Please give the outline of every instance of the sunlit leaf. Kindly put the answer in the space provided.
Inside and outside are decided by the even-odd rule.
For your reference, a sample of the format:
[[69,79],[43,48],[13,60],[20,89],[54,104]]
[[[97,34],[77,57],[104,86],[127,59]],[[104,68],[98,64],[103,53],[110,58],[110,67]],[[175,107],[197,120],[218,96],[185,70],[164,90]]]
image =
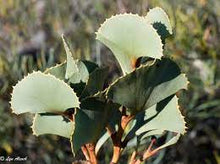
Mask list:
[[53,67],[51,67],[45,70],[44,73],[53,75],[61,80],[65,80],[66,66],[66,62],[64,62],[62,63],[57,65]]
[[35,113],[52,112],[50,113],[57,112],[62,112],[69,108],[75,107],[79,107],[79,103],[78,98],[71,88],[65,83],[54,76],[49,74],[45,74],[38,71],[31,74],[30,74],[19,82],[18,82],[14,88],[12,93],[11,104],[11,109],[12,107],[14,113],[18,114],[28,112]]
[[[145,116],[144,120],[146,121],[145,125],[143,125],[138,131],[137,129],[136,135],[139,135],[145,132],[147,132],[153,130],[157,130],[170,131],[172,132],[184,134],[185,132],[185,122],[183,117],[180,112],[178,108],[178,100],[176,96],[171,96],[162,101],[156,105],[153,106],[145,111]],[[146,133],[145,137],[147,137],[147,134],[149,133]]]
[[87,68],[85,64],[81,61],[77,60],[76,62],[78,70],[78,72],[72,73],[74,74],[70,77],[69,81],[70,83],[74,83],[74,84],[82,82],[86,83],[88,81],[89,77],[89,73]]
[[142,112],[137,115],[134,122],[135,123],[134,125],[124,139],[130,142],[127,144],[130,146],[136,146],[138,142],[139,143],[142,143],[143,139],[144,139],[151,136],[161,136],[166,132],[172,132],[171,139],[169,140],[165,143],[157,148],[157,150],[159,150],[176,143],[180,137],[180,135],[185,133],[185,128],[186,130],[184,118],[181,114],[179,110],[178,102],[178,98],[176,96],[172,95],[164,100]]
[[166,131],[173,132],[174,134],[172,138],[166,143],[157,148],[159,150],[166,147],[176,143],[180,137],[180,134],[184,134],[186,129],[185,124],[184,118],[181,114],[178,107],[178,100],[176,96],[171,96],[162,101],[156,105],[153,106],[145,111],[145,116],[143,120],[143,126],[142,126],[136,131],[136,135],[138,136],[142,135],[140,139],[142,140],[143,139],[150,136],[155,135],[161,135]]
[[64,37],[64,35],[62,35],[63,42],[67,57],[67,63],[65,77],[67,79],[71,77],[74,73],[78,72],[78,70],[76,62],[73,58],[72,52],[71,51]]
[[107,132],[104,133],[104,134],[98,141],[95,148],[95,152],[97,155],[100,149],[104,144],[110,137],[109,133]]
[[169,59],[164,58],[164,59],[156,61],[152,66],[143,66],[128,74],[120,78],[113,83],[109,88],[107,92],[107,95],[109,99],[113,100],[113,102],[120,104],[128,108],[131,113],[134,114],[146,109],[156,104],[167,97],[175,93],[181,89],[186,89],[188,83],[187,79],[184,74],[181,73],[179,68],[176,63]]
[[[89,76],[89,72],[85,64],[83,64],[85,63],[79,60],[74,61],[76,62],[77,67],[78,71],[74,73],[73,73],[71,77],[69,77],[68,82],[70,83],[74,83],[74,84],[82,82],[86,83],[88,80]],[[63,80],[67,79],[65,78],[65,74],[67,70],[67,62],[65,62],[50,68],[45,71],[44,73],[48,73],[53,75],[62,80]]]
[[60,115],[49,116],[45,115],[35,114],[35,116],[33,122],[32,128],[33,132],[33,134],[37,136],[45,134],[53,134],[68,138],[70,138],[72,132],[74,128],[74,123],[69,121],[69,120],[64,117]]
[[146,19],[137,15],[131,14],[121,14],[112,17],[108,19],[102,24],[97,33],[97,39],[99,40],[112,50],[120,65],[124,74],[132,71],[134,67],[134,64],[137,59],[142,56],[146,56],[159,59],[163,55],[162,52],[163,51],[162,46],[163,46],[160,38],[156,31],[151,24],[147,23]]
[[167,37],[172,34],[172,27],[169,19],[168,16],[164,10],[158,7],[154,7],[156,8],[150,9],[150,10],[147,14],[145,18],[147,21],[148,22],[153,25],[153,26],[157,31],[160,36],[161,36],[162,40],[163,40]]

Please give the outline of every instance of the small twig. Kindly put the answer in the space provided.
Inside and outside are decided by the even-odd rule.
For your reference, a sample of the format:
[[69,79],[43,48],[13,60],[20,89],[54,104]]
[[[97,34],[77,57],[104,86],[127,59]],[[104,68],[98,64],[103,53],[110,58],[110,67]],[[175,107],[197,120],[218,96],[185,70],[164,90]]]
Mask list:
[[84,144],[81,148],[82,151],[87,161],[90,161],[90,159],[88,151],[85,145]]
[[118,131],[114,133],[115,132],[113,132],[107,127],[108,130],[111,136],[113,143],[114,147],[113,148],[113,156],[111,162],[111,164],[115,164],[118,163],[119,158],[121,153],[121,151],[123,148],[123,144],[121,140],[123,136],[124,132],[125,129],[128,124],[134,117],[133,115],[131,116],[126,115],[126,109],[124,106],[122,109],[122,114],[121,123],[120,123]]
[[129,164],[135,164],[136,160],[137,152],[136,150],[132,153],[131,158]]
[[90,158],[90,160],[91,164],[98,164],[97,158],[95,152],[95,144],[93,143],[88,143],[90,144],[86,144],[86,147],[88,151]]
[[137,155],[137,153],[138,152],[134,151],[131,157],[130,164],[140,164],[145,161],[149,158],[157,153],[160,149],[156,148],[158,149],[151,150],[153,145],[156,141],[156,139],[152,139],[152,140],[149,146],[143,154],[143,155],[140,159],[136,159]]
[[148,148],[145,152],[143,156],[143,160],[145,160],[154,155],[157,151],[157,149],[153,150],[154,151],[151,150],[153,145],[156,141],[156,139],[152,139],[152,140]]

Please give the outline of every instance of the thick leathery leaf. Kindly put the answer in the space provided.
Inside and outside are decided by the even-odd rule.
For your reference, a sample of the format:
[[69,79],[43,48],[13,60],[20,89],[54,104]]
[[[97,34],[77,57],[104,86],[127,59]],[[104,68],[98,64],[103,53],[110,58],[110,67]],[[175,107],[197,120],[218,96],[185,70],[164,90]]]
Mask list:
[[[133,141],[141,143],[145,138],[152,136],[159,136],[163,135],[164,132],[173,132],[172,138],[156,149],[158,149],[159,150],[166,147],[176,143],[178,140],[181,134],[184,134],[186,129],[185,125],[185,121],[178,108],[178,99],[177,97],[173,95],[163,100],[156,105],[153,106],[146,110],[141,113],[138,114],[135,119],[135,125],[129,132],[125,138],[126,141]],[[128,143],[129,146],[133,145],[134,146],[137,144],[133,143]],[[134,138],[138,139],[137,141],[132,139],[134,139]]]
[[151,66],[142,66],[137,69],[129,74],[125,75],[126,76],[120,78],[113,83],[109,88],[107,92],[107,97],[112,100],[116,103],[120,104],[128,108],[131,113],[134,114],[143,110],[145,110],[169,96],[175,93],[181,89],[186,89],[188,83],[187,79],[184,74],[181,74],[180,70],[176,63],[169,59],[165,58],[157,61]]
[[[180,112],[178,108],[178,100],[176,96],[170,96],[156,105],[152,106],[152,107],[145,110],[145,116],[144,121],[145,119],[146,123],[136,131],[136,135],[139,135],[146,132],[154,130],[158,130],[169,131],[177,133],[184,134],[185,132],[185,122],[183,117]],[[147,137],[147,135],[144,136]]]
[[[78,71],[72,74],[73,75],[69,78],[68,82],[70,83],[77,84],[75,83],[80,83],[81,81],[85,83],[88,81],[89,76],[89,72],[86,66],[83,62],[79,60],[75,60],[77,67]],[[67,62],[63,62],[65,63],[62,63],[53,67],[47,69],[44,73],[48,73],[53,75],[62,80],[63,80],[67,79],[65,78],[65,74],[67,70]]]
[[85,64],[81,61],[77,60],[76,62],[78,70],[78,72],[72,73],[74,74],[70,77],[69,82],[74,84],[79,83],[82,81],[82,82],[86,83],[88,81],[89,77],[89,73]]
[[45,70],[44,73],[53,75],[61,80],[65,80],[66,66],[66,62],[64,62],[62,63],[57,65],[53,67],[51,67]]
[[168,36],[172,34],[172,27],[169,19],[168,16],[164,10],[158,7],[154,7],[156,8],[150,9],[150,10],[147,14],[145,18],[147,21],[148,22],[153,25],[153,26],[157,31],[161,37],[163,39],[164,39]]
[[111,117],[111,114],[115,111],[113,110],[118,110],[119,106],[110,102],[107,102],[105,99],[98,96],[99,97],[90,97],[85,99],[81,101],[80,109],[76,111],[75,118],[75,129],[73,134],[71,144],[72,142],[72,149],[74,154],[79,150],[82,145],[89,143],[96,143],[99,138],[103,132],[105,128]]
[[69,47],[64,37],[64,35],[62,35],[62,38],[63,42],[67,57],[67,64],[66,69],[65,78],[68,79],[75,73],[79,71],[77,67],[76,61],[73,59],[73,56]]
[[145,119],[144,117],[145,122],[143,126],[142,126],[136,131],[136,135],[142,135],[141,140],[147,137],[154,135],[162,135],[164,131],[174,132],[174,134],[172,138],[166,143],[157,148],[159,150],[168,146],[172,145],[176,143],[180,137],[180,135],[185,133],[185,128],[186,130],[184,118],[179,110],[178,102],[178,98],[175,96],[170,96],[156,105],[152,106],[152,107],[145,111]]
[[35,114],[35,116],[33,122],[32,128],[33,132],[33,134],[37,136],[45,134],[53,134],[68,138],[70,138],[72,132],[74,128],[74,124],[75,123],[71,122],[63,116],[59,115],[49,116],[45,115]]
[[11,104],[11,109],[12,107],[14,113],[18,114],[27,112],[36,113],[50,112],[51,113],[62,112],[69,108],[75,107],[79,107],[79,102],[78,98],[71,88],[64,82],[52,75],[43,73],[38,71],[31,74],[30,74],[19,82],[18,82],[14,88],[12,93]]
[[136,59],[142,56],[146,56],[158,59],[162,57],[163,46],[160,38],[156,31],[151,24],[147,23],[146,19],[137,15],[131,14],[121,14],[112,17],[108,19],[102,24],[97,33],[97,39],[104,43],[107,47],[111,49],[118,61],[121,67],[124,74],[133,71],[133,64]]
[[108,73],[108,68],[106,67],[102,68],[98,68],[96,69],[89,75],[89,79],[80,97],[81,99],[91,95],[93,95],[100,91],[102,91],[104,87],[104,84],[106,80]]

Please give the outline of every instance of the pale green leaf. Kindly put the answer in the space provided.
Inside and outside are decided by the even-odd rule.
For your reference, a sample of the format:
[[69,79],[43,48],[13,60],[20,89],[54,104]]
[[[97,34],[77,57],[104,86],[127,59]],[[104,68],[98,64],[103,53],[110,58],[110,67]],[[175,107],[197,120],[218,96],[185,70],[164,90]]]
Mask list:
[[149,108],[143,112],[137,115],[135,119],[136,119],[135,125],[130,131],[125,138],[125,140],[129,140],[134,141],[130,139],[137,137],[139,141],[140,142],[141,142],[146,138],[152,136],[161,136],[166,132],[171,132],[173,133],[172,138],[162,145],[157,148],[157,150],[159,150],[176,143],[180,137],[180,135],[185,133],[185,128],[186,130],[184,118],[181,114],[179,110],[178,103],[178,99],[177,97],[172,95],[159,103]]
[[[145,116],[144,120],[148,120],[146,124],[141,127],[136,131],[136,135],[139,135],[146,132],[154,130],[168,131],[177,133],[184,134],[185,132],[185,122],[183,117],[180,112],[178,108],[178,100],[176,96],[172,96],[164,100],[158,104],[153,106],[145,111]],[[148,133],[146,133],[144,137],[148,137]],[[151,132],[150,135],[152,135]]]
[[164,10],[159,7],[154,7],[156,8],[150,9],[145,18],[147,21],[148,22],[153,25],[156,23],[160,23],[163,24],[171,36],[172,32],[172,27],[169,19],[168,16]]
[[[72,74],[72,76],[68,79],[68,83],[72,83],[74,84],[82,82],[86,83],[88,80],[89,76],[89,72],[86,66],[83,62],[79,60],[75,60],[77,67],[78,71]],[[63,80],[67,79],[65,78],[65,74],[67,70],[67,62],[63,62],[65,63],[62,63],[53,67],[47,69],[44,73],[48,74],[48,73],[53,75],[58,78],[62,80]]]
[[129,74],[125,75],[126,76],[120,78],[113,83],[109,88],[107,92],[107,95],[109,99],[113,100],[113,102],[120,104],[128,108],[131,113],[134,114],[147,109],[157,103],[169,96],[175,93],[181,89],[186,89],[188,83],[187,79],[184,74],[181,73],[179,68],[176,63],[169,59],[164,58],[164,59],[156,61],[153,65],[149,66],[142,66],[137,69]]
[[162,46],[163,46],[160,38],[156,31],[144,18],[137,15],[131,14],[121,14],[112,17],[108,19],[102,24],[97,33],[97,39],[99,40],[112,50],[120,65],[124,74],[132,71],[135,60],[142,56],[146,56],[159,59],[163,55],[162,50],[163,52]]
[[107,143],[107,141],[110,137],[109,133],[107,132],[104,133],[104,134],[98,141],[95,148],[95,152],[97,155],[100,149],[104,144],[106,141]]
[[31,74],[30,74],[19,82],[18,82],[14,88],[12,93],[11,104],[11,109],[12,107],[14,113],[18,114],[27,112],[36,113],[51,112],[49,113],[64,112],[67,108],[79,107],[79,102],[78,98],[71,88],[63,81],[60,80],[54,76],[49,74],[45,74],[41,72],[38,71]]
[[66,62],[64,62],[62,63],[57,65],[53,67],[51,67],[45,70],[44,72],[45,74],[49,74],[53,75],[61,80],[65,80],[66,66]]
[[174,144],[179,140],[181,134],[184,134],[186,129],[185,124],[184,118],[181,114],[179,110],[178,103],[178,98],[175,96],[171,96],[158,104],[152,107],[145,111],[145,118],[146,122],[141,128],[136,131],[136,135],[138,135],[145,134],[140,138],[143,139],[152,135],[161,135],[166,131],[173,132],[174,134],[172,138],[167,142],[157,148],[157,150],[159,150]]
[[32,128],[33,132],[33,134],[37,136],[45,134],[53,134],[68,138],[70,138],[72,132],[74,128],[74,123],[68,120],[62,116],[61,115],[57,115],[49,116],[45,115],[35,114],[35,116],[33,122]]
[[67,64],[66,69],[65,78],[68,79],[75,73],[79,71],[77,67],[76,61],[73,59],[73,56],[71,51],[64,37],[64,35],[62,35],[62,38],[63,42],[67,57]]
[[77,83],[83,82],[86,83],[88,81],[89,77],[89,73],[87,68],[85,64],[81,61],[77,60],[76,62],[78,70],[78,72],[73,73],[73,74],[70,78],[68,82],[76,84]]

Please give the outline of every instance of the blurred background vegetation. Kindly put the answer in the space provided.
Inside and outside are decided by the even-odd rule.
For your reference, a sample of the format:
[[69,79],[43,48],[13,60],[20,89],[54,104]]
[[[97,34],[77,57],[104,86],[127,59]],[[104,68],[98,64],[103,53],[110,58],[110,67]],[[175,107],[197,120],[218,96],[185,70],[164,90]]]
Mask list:
[[[148,163],[159,164],[220,164],[220,54],[220,0],[145,0],[116,0],[112,1],[106,0],[68,0],[64,1],[58,0],[0,0],[0,156],[28,156],[26,163],[39,163],[43,164],[70,163],[74,160],[71,153],[69,141],[63,138],[51,135],[36,137],[32,135],[32,131],[30,127],[32,123],[32,116],[25,114],[19,116],[12,114],[9,104],[12,86],[26,74],[35,70],[43,70],[48,67],[65,60],[65,55],[60,35],[64,33],[70,42],[75,58],[80,58],[92,60],[96,62],[100,65],[109,65],[112,74],[119,74],[118,66],[115,62],[115,59],[110,51],[95,39],[95,33],[99,26],[107,18],[118,13],[130,12],[142,15],[146,15],[148,9],[158,6],[162,7],[168,14],[174,29],[174,34],[167,42],[164,53],[173,57],[173,59],[179,63],[191,82],[188,91],[184,91],[179,94],[182,112],[186,118],[188,129],[187,134],[176,144],[158,154],[158,156]],[[109,160],[111,153],[108,144],[103,149],[99,155],[100,161],[104,163]],[[120,163],[127,163],[128,154],[124,153]],[[82,156],[78,154],[77,158],[80,159]]]

